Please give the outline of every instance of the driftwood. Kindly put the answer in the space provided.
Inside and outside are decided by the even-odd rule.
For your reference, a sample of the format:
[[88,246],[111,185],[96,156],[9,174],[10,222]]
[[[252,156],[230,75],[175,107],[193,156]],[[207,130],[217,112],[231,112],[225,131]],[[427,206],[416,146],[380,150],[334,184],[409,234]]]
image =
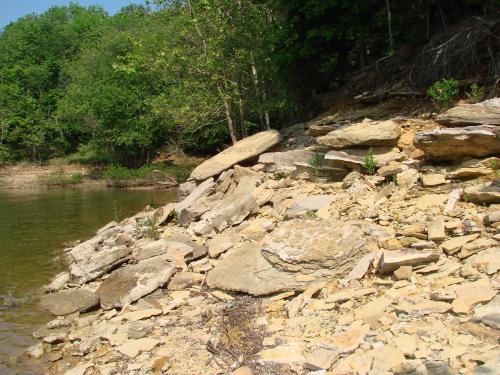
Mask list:
[[163,177],[168,181],[156,181],[157,184],[168,187],[174,187],[179,185],[177,181],[173,178],[169,176],[163,172],[158,170],[155,170],[152,172]]

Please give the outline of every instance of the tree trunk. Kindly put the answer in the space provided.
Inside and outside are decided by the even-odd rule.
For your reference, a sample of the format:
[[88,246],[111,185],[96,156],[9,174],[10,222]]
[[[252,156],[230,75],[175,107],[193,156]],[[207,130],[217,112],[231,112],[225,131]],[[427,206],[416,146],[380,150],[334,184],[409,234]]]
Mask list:
[[260,86],[258,74],[256,66],[255,61],[252,53],[251,58],[251,65],[252,73],[254,80],[254,85],[257,99],[257,103],[259,107],[259,122],[261,130],[265,130],[265,122],[264,115],[262,111],[262,99],[259,84]]
[[394,46],[392,28],[392,17],[390,8],[390,4],[389,0],[386,0],[387,16],[388,27],[389,41],[390,54],[392,54],[394,51]]
[[[265,128],[266,130],[270,130],[271,129],[270,124],[270,119],[269,112],[266,110],[264,110],[264,116]],[[266,91],[265,87],[263,87],[262,94],[263,103],[264,105],[267,101]]]
[[244,111],[243,100],[241,94],[238,94],[238,102],[240,119],[241,133],[241,138],[243,138],[247,137],[247,133],[245,123]]
[[447,27],[443,11],[439,0],[436,0],[436,3],[438,7],[440,14],[442,25],[444,31],[447,31]]
[[231,139],[232,143],[234,144],[238,141],[236,135],[233,120],[231,114],[231,107],[229,102],[223,93],[223,92],[219,85],[217,88],[223,104],[228,129]]

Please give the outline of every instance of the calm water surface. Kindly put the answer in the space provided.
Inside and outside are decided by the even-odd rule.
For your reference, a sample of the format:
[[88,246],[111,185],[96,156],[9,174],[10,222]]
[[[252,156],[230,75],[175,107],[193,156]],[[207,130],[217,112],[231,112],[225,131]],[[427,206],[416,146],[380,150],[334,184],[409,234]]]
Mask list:
[[101,188],[83,188],[85,189],[17,190],[0,190],[0,374],[26,374],[43,373],[43,369],[35,369],[23,359],[15,363],[12,358],[34,343],[32,332],[50,320],[50,316],[37,308],[35,295],[41,286],[48,283],[53,276],[65,268],[62,252],[64,242],[90,238],[98,228],[113,220],[118,221],[135,213],[148,204],[157,205],[166,203],[175,199],[175,192],[140,190],[116,190]]

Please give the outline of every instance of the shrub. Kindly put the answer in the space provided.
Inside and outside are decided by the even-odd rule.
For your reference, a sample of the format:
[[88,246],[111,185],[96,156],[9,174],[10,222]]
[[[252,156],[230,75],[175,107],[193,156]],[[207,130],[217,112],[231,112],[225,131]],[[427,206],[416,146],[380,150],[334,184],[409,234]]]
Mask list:
[[317,153],[309,160],[309,164],[313,167],[314,171],[314,173],[317,177],[319,174],[321,165],[322,165],[324,157],[322,154],[318,153]]
[[157,212],[150,217],[142,218],[137,220],[134,226],[134,231],[136,236],[146,238],[158,240],[160,236],[160,233],[157,227],[159,216]]
[[369,148],[368,152],[367,153],[364,158],[364,162],[362,166],[366,173],[373,175],[376,171],[377,167],[377,162],[375,158],[374,157],[373,148]]
[[466,95],[470,103],[476,103],[480,102],[483,98],[484,94],[484,87],[480,86],[476,83],[472,83],[470,87],[468,92],[467,90]]
[[59,167],[50,173],[39,177],[40,184],[47,186],[53,187],[58,186],[63,187],[71,185],[75,185],[79,184],[83,182],[83,176],[79,173],[69,175],[65,173],[63,168]]
[[427,91],[427,93],[433,101],[437,103],[442,110],[446,109],[449,105],[451,100],[459,94],[459,82],[454,79],[446,79],[444,78],[434,83]]

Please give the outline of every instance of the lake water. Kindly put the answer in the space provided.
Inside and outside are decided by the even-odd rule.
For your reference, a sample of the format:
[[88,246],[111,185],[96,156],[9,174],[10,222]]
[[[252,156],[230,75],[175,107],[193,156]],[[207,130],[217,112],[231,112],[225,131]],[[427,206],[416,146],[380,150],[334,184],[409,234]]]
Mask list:
[[43,369],[23,359],[16,362],[13,358],[35,343],[32,337],[32,332],[50,320],[50,316],[37,308],[36,295],[41,286],[48,283],[53,276],[66,268],[63,257],[63,242],[90,238],[98,228],[113,220],[118,221],[135,213],[149,204],[155,206],[166,203],[175,199],[175,192],[148,190],[117,190],[101,188],[74,188],[76,189],[0,190],[0,374],[43,374]]

